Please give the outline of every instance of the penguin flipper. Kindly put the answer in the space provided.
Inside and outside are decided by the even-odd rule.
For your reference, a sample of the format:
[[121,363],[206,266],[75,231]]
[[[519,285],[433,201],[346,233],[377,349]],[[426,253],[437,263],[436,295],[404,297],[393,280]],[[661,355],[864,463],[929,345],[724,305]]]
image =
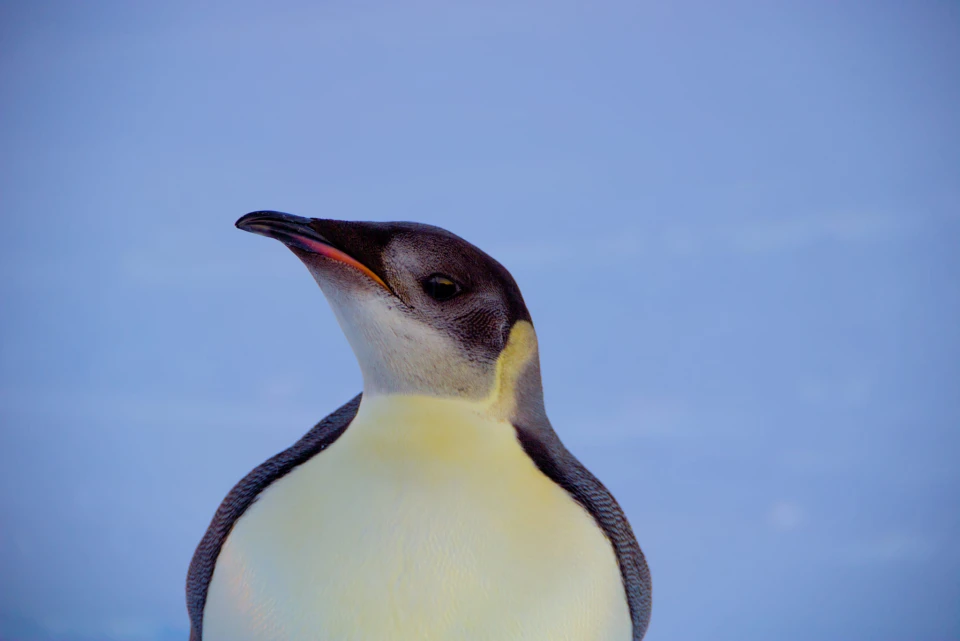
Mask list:
[[249,473],[229,492],[218,508],[204,536],[196,549],[188,571],[186,586],[187,607],[191,625],[190,641],[202,641],[203,612],[208,589],[221,548],[236,522],[266,487],[325,449],[341,436],[356,416],[362,395],[357,396],[333,412],[317,424],[293,446],[269,459]]
[[648,627],[651,613],[652,587],[648,565],[624,512],[608,489],[571,453],[567,450],[549,424],[525,426],[514,424],[520,444],[542,473],[560,486],[590,514],[612,544],[620,570],[632,623],[634,641],[641,641]]

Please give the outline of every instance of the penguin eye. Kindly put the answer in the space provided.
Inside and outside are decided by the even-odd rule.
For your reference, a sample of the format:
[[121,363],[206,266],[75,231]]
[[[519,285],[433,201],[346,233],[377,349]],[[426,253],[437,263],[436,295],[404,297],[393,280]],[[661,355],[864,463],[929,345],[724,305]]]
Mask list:
[[450,278],[440,274],[435,274],[425,279],[422,283],[425,292],[433,299],[440,302],[446,301],[458,295],[461,291],[460,285]]

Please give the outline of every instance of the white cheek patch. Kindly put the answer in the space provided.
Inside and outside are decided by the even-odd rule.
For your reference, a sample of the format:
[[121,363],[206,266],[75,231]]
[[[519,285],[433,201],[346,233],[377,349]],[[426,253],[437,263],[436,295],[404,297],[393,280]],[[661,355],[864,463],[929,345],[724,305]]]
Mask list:
[[329,302],[359,362],[364,380],[364,392],[368,395],[396,393],[435,396],[454,396],[479,399],[488,395],[492,381],[492,368],[471,362],[450,335],[419,320],[400,307],[402,303],[389,293],[380,289],[351,287],[315,272],[316,278]]

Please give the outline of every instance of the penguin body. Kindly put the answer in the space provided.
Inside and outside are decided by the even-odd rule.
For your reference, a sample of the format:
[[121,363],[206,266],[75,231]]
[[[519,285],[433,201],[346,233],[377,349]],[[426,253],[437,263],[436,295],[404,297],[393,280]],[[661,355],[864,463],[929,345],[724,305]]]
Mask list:
[[262,211],[240,220],[238,226],[283,240],[306,263],[329,299],[362,367],[365,392],[313,428],[299,443],[252,471],[224,500],[194,556],[187,583],[192,640],[420,640],[635,641],[642,638],[649,618],[650,582],[645,560],[622,512],[609,492],[562,446],[543,410],[535,332],[511,276],[491,258],[448,232],[423,226],[315,221]]

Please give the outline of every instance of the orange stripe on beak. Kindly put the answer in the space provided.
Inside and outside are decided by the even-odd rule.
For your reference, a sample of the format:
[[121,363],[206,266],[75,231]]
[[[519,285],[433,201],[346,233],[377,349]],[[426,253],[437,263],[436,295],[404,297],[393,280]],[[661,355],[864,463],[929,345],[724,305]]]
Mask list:
[[391,291],[384,281],[376,274],[366,266],[352,257],[340,250],[324,243],[305,237],[300,236],[297,240],[311,251],[329,258],[356,268],[389,292]]

